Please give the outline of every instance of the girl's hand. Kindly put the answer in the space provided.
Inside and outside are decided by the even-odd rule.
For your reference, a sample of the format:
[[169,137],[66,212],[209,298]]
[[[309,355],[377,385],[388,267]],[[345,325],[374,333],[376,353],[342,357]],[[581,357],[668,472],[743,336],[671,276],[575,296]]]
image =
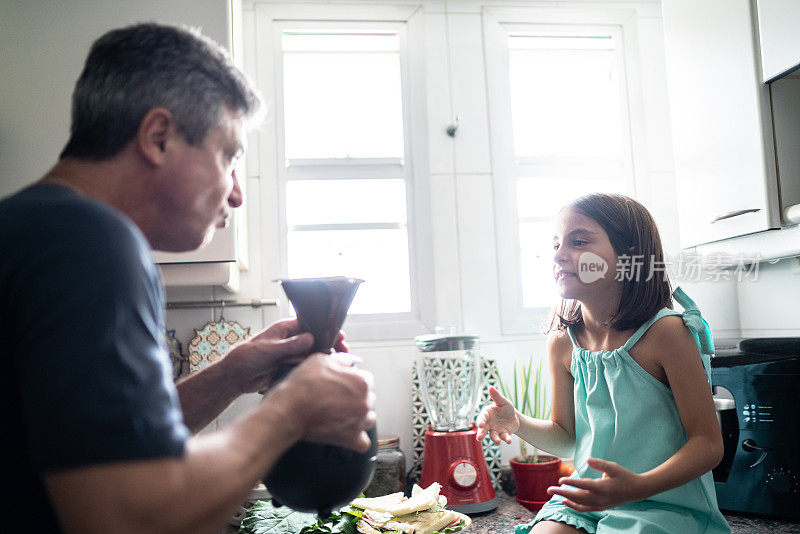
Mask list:
[[602,478],[596,479],[561,477],[558,482],[562,486],[552,486],[546,491],[550,495],[560,495],[565,497],[563,503],[571,508],[581,512],[598,511],[618,506],[626,503],[640,500],[648,495],[642,489],[641,475],[636,474],[624,468],[617,463],[594,458],[590,458],[586,461],[590,467],[603,473]]
[[501,440],[511,444],[511,435],[519,428],[520,424],[514,405],[506,398],[495,387],[489,387],[489,394],[494,404],[483,408],[475,421],[478,428],[476,438],[479,442],[488,434],[493,443],[499,445]]

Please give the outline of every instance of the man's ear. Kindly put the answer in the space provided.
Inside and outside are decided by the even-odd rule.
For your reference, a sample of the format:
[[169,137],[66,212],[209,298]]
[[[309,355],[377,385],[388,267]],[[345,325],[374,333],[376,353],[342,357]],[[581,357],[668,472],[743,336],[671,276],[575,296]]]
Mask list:
[[162,107],[152,109],[147,112],[140,123],[136,138],[137,148],[140,155],[153,166],[160,166],[165,161],[166,155],[166,147],[167,143],[176,131],[175,125],[170,111]]

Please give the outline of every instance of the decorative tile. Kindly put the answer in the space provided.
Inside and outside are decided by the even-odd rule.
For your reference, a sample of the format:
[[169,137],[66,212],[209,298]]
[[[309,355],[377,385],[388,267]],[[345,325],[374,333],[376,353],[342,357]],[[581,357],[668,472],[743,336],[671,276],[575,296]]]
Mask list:
[[175,329],[162,331],[165,340],[172,365],[173,375],[173,380],[177,380],[183,373],[187,373],[189,369],[189,360],[183,353],[182,345],[175,335]]
[[226,354],[232,347],[250,336],[250,327],[244,327],[235,321],[227,321],[223,319],[218,322],[212,321],[207,323],[200,329],[195,329],[195,335],[189,343],[188,356],[190,372],[195,372],[216,361]]

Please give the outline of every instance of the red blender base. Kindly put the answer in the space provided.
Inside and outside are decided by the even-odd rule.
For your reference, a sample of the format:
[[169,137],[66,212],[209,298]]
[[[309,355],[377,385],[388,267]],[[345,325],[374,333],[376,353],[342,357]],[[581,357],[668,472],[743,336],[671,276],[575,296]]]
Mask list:
[[434,431],[430,426],[425,434],[425,445],[420,486],[425,488],[435,481],[442,485],[441,492],[447,499],[447,508],[463,513],[479,513],[495,509],[497,505],[496,498],[481,443],[476,440],[476,431],[474,427],[470,430],[449,432]]

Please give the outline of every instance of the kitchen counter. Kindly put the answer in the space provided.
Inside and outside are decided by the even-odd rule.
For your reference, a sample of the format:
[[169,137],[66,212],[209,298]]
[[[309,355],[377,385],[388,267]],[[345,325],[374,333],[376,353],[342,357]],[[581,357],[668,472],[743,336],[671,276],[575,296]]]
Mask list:
[[[473,524],[466,530],[471,534],[513,534],[515,525],[521,524],[529,521],[535,516],[535,512],[530,511],[521,505],[512,497],[502,491],[497,494],[499,503],[495,510],[480,514],[471,514]],[[723,513],[731,526],[733,534],[775,534],[800,533],[800,521],[780,520],[756,516],[727,513]],[[218,534],[232,534],[239,531],[236,527],[230,526]]]

